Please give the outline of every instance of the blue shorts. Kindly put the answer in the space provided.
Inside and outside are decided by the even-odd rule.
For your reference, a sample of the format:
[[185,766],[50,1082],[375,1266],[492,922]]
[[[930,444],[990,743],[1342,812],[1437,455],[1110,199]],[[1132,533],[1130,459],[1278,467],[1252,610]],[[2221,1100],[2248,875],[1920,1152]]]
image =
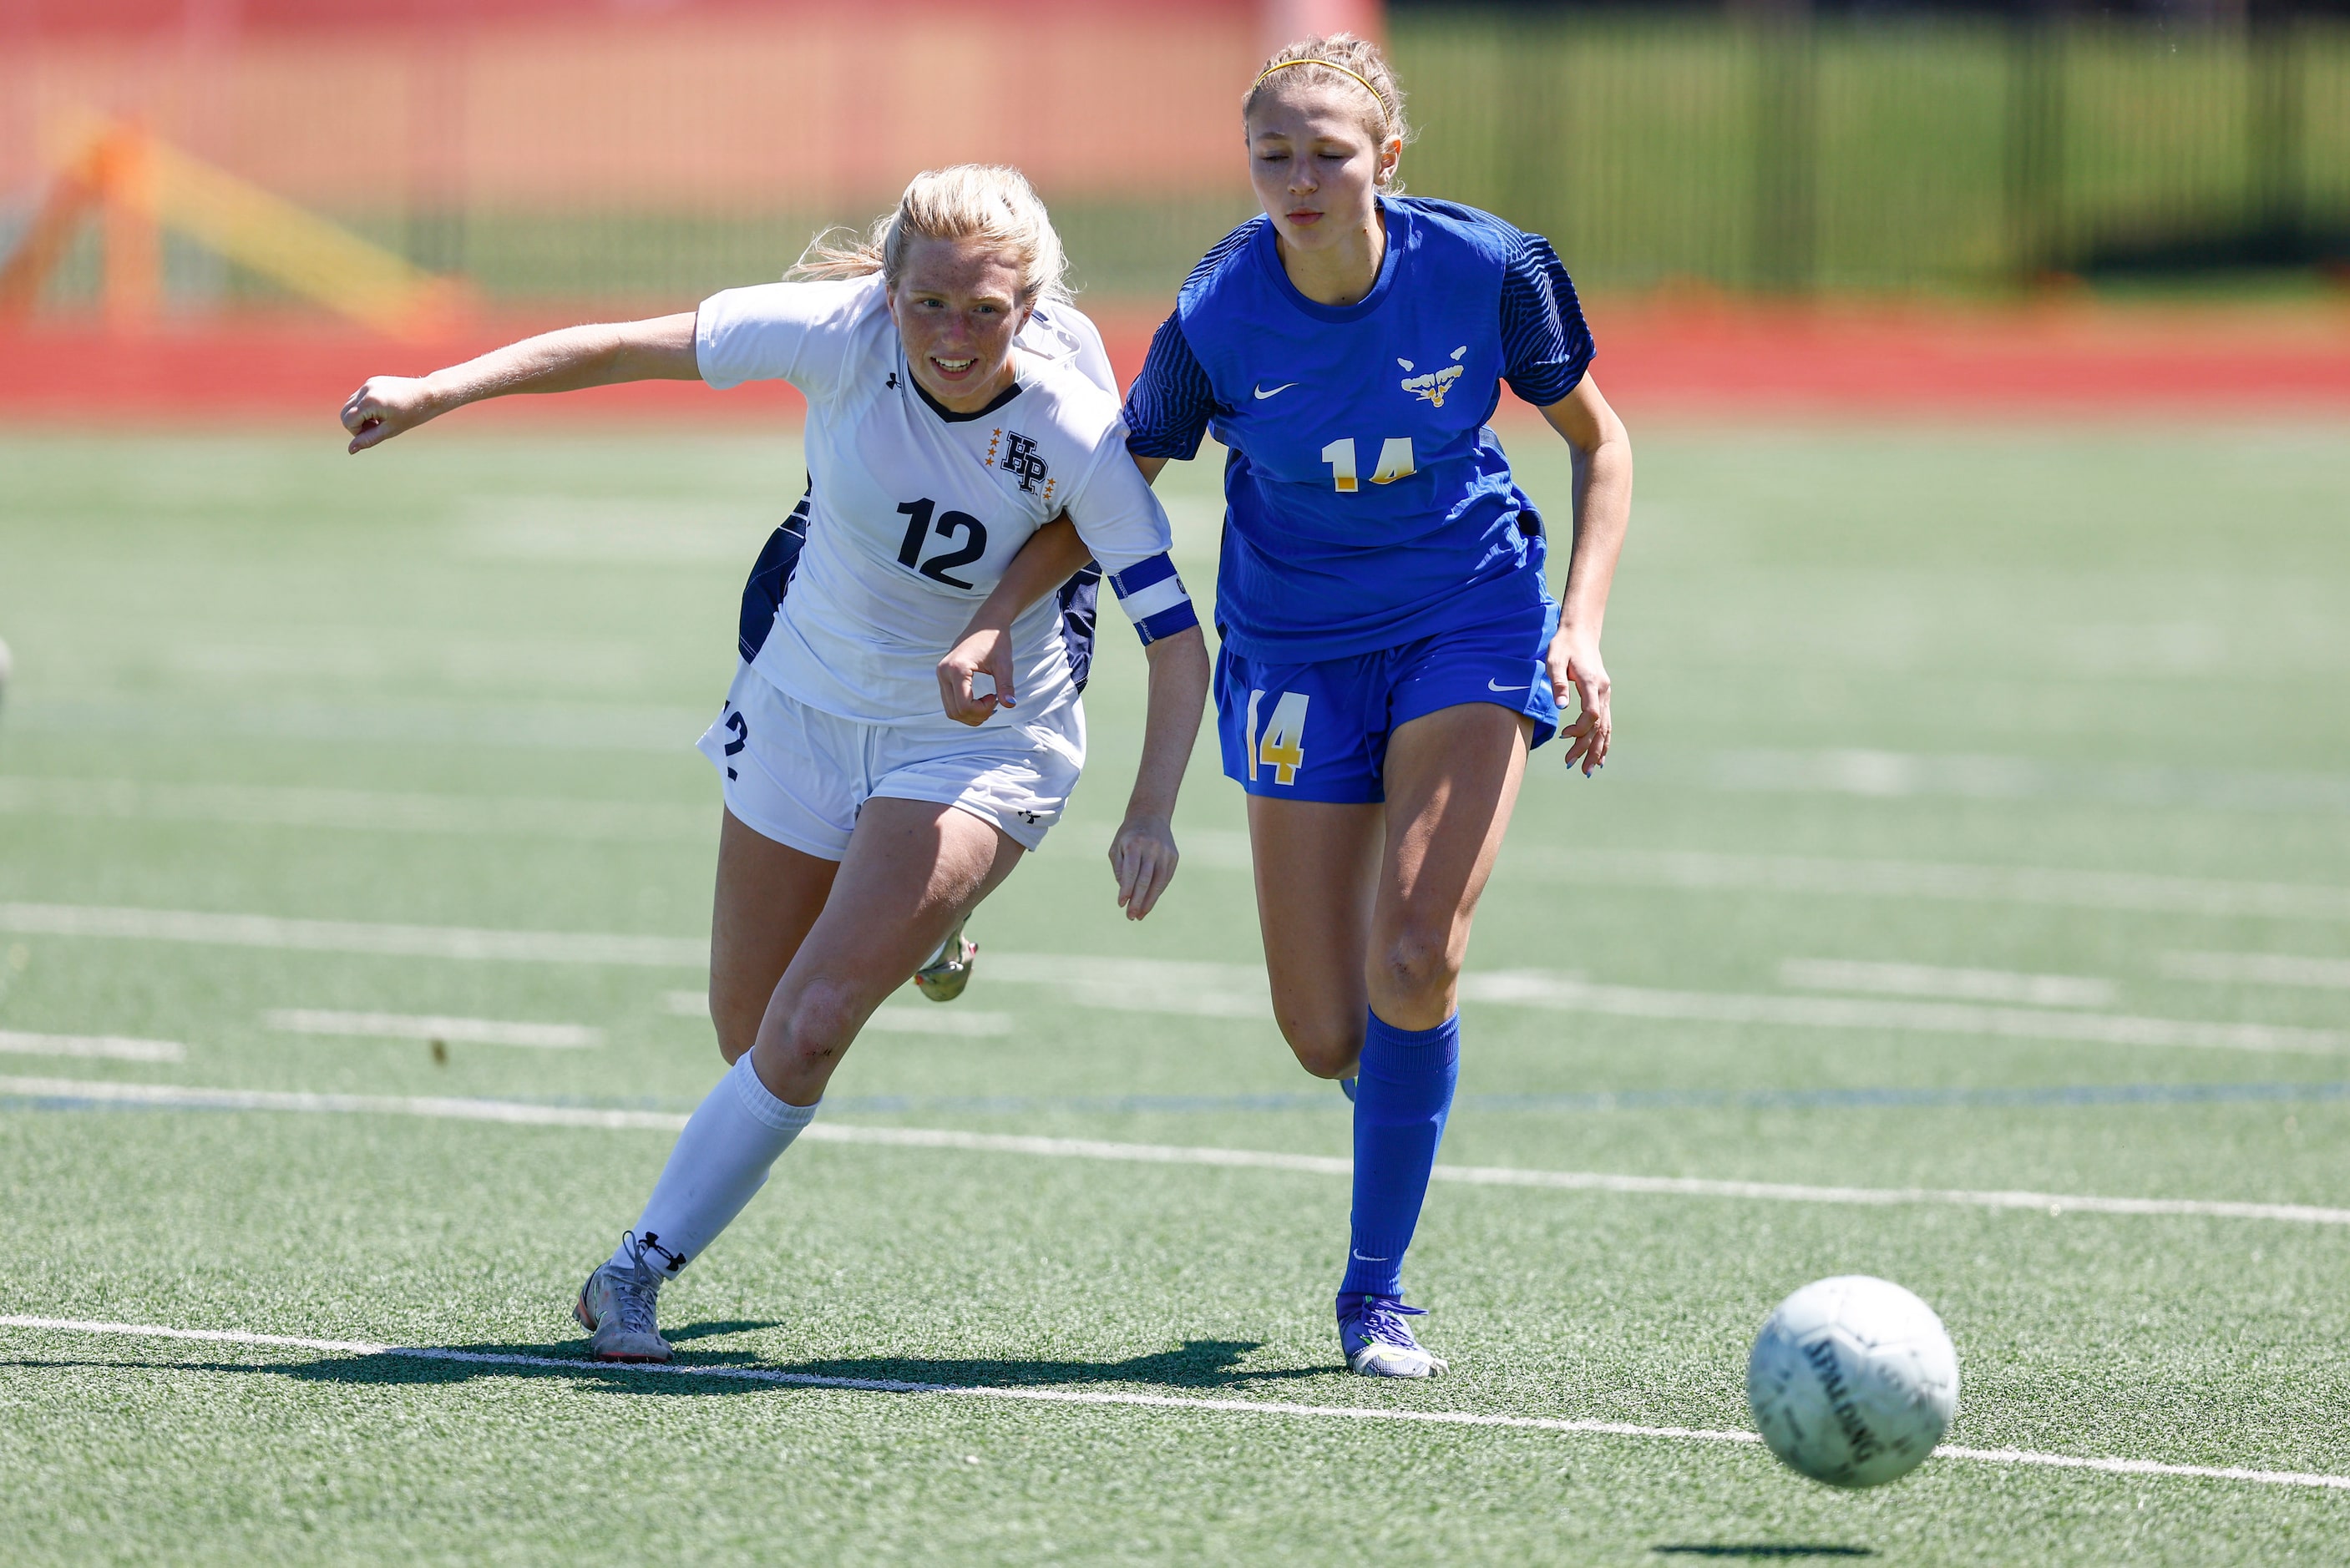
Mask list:
[[1525,715],[1534,721],[1533,745],[1539,746],[1555,734],[1560,718],[1546,670],[1545,655],[1558,623],[1558,607],[1546,600],[1503,620],[1441,633],[1366,654],[1310,663],[1277,663],[1249,659],[1226,647],[1220,650],[1214,677],[1223,771],[1253,795],[1347,804],[1384,801],[1384,768],[1389,739],[1398,726],[1456,704],[1486,702]]

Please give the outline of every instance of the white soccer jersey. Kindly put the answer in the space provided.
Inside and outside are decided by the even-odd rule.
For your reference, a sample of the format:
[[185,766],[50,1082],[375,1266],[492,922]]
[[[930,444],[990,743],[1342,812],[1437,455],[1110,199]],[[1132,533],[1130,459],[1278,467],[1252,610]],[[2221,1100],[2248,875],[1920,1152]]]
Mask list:
[[[785,692],[815,708],[863,722],[960,728],[941,711],[934,668],[1029,536],[1066,511],[1148,640],[1197,621],[1166,556],[1172,539],[1165,514],[1129,456],[1114,380],[1093,324],[1066,305],[1040,309],[1018,336],[1014,386],[982,413],[948,414],[915,386],[878,275],[855,280],[784,283],[723,291],[700,306],[695,342],[702,378],[720,389],[761,378],[790,380],[809,400],[805,441],[809,479],[806,537],[769,628],[744,628],[755,669]],[[1040,601],[1014,624],[1020,715],[1033,719],[1074,698],[1091,649],[1093,598],[1089,585]]]

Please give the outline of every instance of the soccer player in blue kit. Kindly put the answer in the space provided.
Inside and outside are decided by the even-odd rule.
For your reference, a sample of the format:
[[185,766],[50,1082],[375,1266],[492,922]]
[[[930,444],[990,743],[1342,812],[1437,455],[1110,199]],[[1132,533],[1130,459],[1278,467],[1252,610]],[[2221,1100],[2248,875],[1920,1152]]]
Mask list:
[[[1347,1085],[1355,1105],[1351,1238],[1336,1307],[1347,1366],[1363,1376],[1427,1376],[1445,1369],[1407,1324],[1399,1266],[1415,1229],[1458,1075],[1457,986],[1475,906],[1498,854],[1530,751],[1556,734],[1570,690],[1579,701],[1564,760],[1591,774],[1609,750],[1609,683],[1600,655],[1601,619],[1628,516],[1633,467],[1626,431],[1586,371],[1594,350],[1572,284],[1548,243],[1480,210],[1398,193],[1397,167],[1408,132],[1399,88],[1375,45],[1342,35],[1293,44],[1267,62],[1243,102],[1252,182],[1265,212],[1216,244],[1191,274],[1127,400],[1130,451],[1153,479],[1166,460],[1192,458],[1209,429],[1228,448],[1214,689],[1223,767],[1246,791],[1257,897],[1276,1018],[1302,1066]],[[1573,449],[1572,549],[1560,600],[1545,588],[1546,530],[1488,424],[1505,380]],[[1066,576],[1080,549],[1062,534],[1041,534],[972,623],[979,634]],[[968,635],[949,663],[975,659]]]

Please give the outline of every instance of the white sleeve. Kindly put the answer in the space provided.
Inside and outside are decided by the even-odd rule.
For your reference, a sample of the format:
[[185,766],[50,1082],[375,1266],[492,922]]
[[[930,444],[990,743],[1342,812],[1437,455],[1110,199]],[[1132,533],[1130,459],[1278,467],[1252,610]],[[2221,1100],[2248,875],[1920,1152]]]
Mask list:
[[1066,303],[1038,306],[1021,334],[1022,346],[1045,357],[1073,364],[1087,379],[1115,400],[1122,396],[1114,369],[1097,326],[1082,312]]
[[1197,613],[1171,560],[1171,529],[1164,509],[1126,449],[1127,428],[1121,420],[1113,423],[1093,463],[1064,506],[1144,644],[1198,625]]
[[856,327],[872,306],[873,280],[777,283],[722,291],[702,303],[696,315],[696,357],[702,379],[721,390],[757,379],[786,379],[812,399],[827,399],[836,392],[856,342]]

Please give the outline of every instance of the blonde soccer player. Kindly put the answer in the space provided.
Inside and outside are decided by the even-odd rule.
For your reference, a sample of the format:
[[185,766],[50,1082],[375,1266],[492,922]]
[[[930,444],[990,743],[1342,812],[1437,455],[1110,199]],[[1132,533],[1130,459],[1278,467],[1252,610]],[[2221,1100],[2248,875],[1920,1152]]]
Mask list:
[[[635,1225],[583,1286],[574,1310],[602,1359],[658,1362],[671,1355],[656,1323],[657,1293],[738,1215],[816,1110],[827,1081],[874,1009],[913,974],[1057,821],[1086,758],[1081,690],[1091,654],[1094,596],[1105,575],[1147,644],[1150,696],[1138,777],[1110,851],[1119,902],[1133,919],[1147,916],[1178,866],[1170,817],[1210,680],[1203,638],[1170,560],[1169,523],[1132,457],[1098,334],[1068,300],[1063,249],[1041,202],[1015,170],[967,164],[920,175],[864,243],[815,247],[788,281],[715,294],[692,313],[548,333],[424,378],[372,378],[341,411],[354,453],[481,398],[653,379],[700,379],[717,388],[780,378],[806,394],[809,487],[792,523],[763,556],[744,597],[740,670],[701,747],[720,773],[723,798],[712,945],[711,1007],[727,1071],[689,1120]],[[1025,607],[1008,632],[1024,657],[960,722],[941,713],[939,665],[1027,539],[1048,527],[1097,563]]]
[[[1355,1373],[1416,1378],[1445,1370],[1408,1324],[1400,1273],[1451,1103],[1461,1049],[1455,992],[1477,901],[1497,857],[1531,751],[1562,732],[1562,708],[1577,701],[1563,759],[1591,774],[1607,757],[1612,722],[1600,628],[1629,512],[1633,470],[1627,435],[1588,373],[1594,348],[1571,281],[1547,242],[1473,207],[1400,194],[1398,168],[1409,132],[1397,78],[1374,45],[1340,35],[1305,39],[1273,56],[1245,91],[1242,111],[1249,176],[1264,213],[1216,244],[1189,276],[1127,400],[1132,448],[1147,472],[1193,455],[1210,429],[1227,448],[1215,695],[1224,769],[1246,792],[1260,918],[1277,1022],[1304,1068],[1345,1085],[1354,1103],[1353,1212],[1336,1309],[1342,1353]],[[1551,529],[1521,488],[1489,423],[1504,385],[1534,407],[1572,452],[1571,545],[1561,595],[1545,586]],[[1046,537],[1009,575],[976,623],[987,628],[1067,568],[1074,547]]]

